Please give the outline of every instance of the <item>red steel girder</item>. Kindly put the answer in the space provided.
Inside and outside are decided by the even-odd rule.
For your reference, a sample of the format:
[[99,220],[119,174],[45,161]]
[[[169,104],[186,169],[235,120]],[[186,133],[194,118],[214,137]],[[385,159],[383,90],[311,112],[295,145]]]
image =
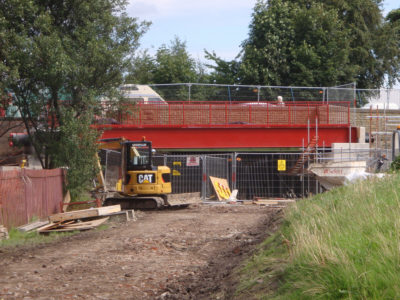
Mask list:
[[357,132],[356,128],[351,128],[351,134],[349,127],[334,127],[312,128],[308,129],[305,127],[285,128],[242,128],[172,128],[168,127],[140,128],[136,126],[126,125],[108,125],[104,126],[96,126],[103,131],[101,138],[114,138],[123,137],[129,140],[140,140],[144,139],[152,142],[154,148],[161,149],[226,149],[249,148],[299,148],[307,145],[308,139],[308,131],[310,139],[318,133],[319,139],[318,146],[331,147],[331,143],[349,143],[351,135],[351,142],[357,142]]

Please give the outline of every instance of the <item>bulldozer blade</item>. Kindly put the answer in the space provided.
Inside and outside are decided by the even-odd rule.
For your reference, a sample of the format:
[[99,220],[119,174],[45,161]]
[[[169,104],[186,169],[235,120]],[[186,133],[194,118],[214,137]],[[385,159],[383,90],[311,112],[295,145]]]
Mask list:
[[190,193],[172,194],[168,194],[166,198],[166,202],[165,204],[169,206],[188,206],[186,205],[192,204],[201,203],[201,199],[200,194],[199,192],[195,193]]

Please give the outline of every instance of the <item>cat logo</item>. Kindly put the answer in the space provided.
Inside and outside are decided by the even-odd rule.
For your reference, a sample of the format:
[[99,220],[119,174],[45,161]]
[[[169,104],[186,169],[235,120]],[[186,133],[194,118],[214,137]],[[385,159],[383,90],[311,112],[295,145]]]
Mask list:
[[139,184],[150,183],[155,183],[155,174],[138,174],[137,177],[137,181]]

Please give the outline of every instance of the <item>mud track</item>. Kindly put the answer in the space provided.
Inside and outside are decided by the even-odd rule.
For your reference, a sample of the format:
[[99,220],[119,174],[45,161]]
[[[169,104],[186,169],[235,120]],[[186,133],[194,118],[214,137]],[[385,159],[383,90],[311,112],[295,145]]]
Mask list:
[[233,206],[197,206],[184,209],[147,212],[139,212],[139,218],[136,222],[122,223],[110,223],[110,228],[99,231],[90,231],[62,239],[49,244],[30,247],[0,249],[0,299],[232,299],[235,288],[236,280],[231,271],[251,254],[259,243],[277,228],[280,218],[280,212],[275,209],[256,206]]

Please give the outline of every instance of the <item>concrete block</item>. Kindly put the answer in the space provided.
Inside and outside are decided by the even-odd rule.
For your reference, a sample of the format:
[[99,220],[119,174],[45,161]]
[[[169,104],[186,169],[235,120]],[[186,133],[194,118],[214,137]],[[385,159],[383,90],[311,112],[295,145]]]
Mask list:
[[357,133],[358,143],[365,143],[365,134],[366,132],[365,127],[357,127]]

